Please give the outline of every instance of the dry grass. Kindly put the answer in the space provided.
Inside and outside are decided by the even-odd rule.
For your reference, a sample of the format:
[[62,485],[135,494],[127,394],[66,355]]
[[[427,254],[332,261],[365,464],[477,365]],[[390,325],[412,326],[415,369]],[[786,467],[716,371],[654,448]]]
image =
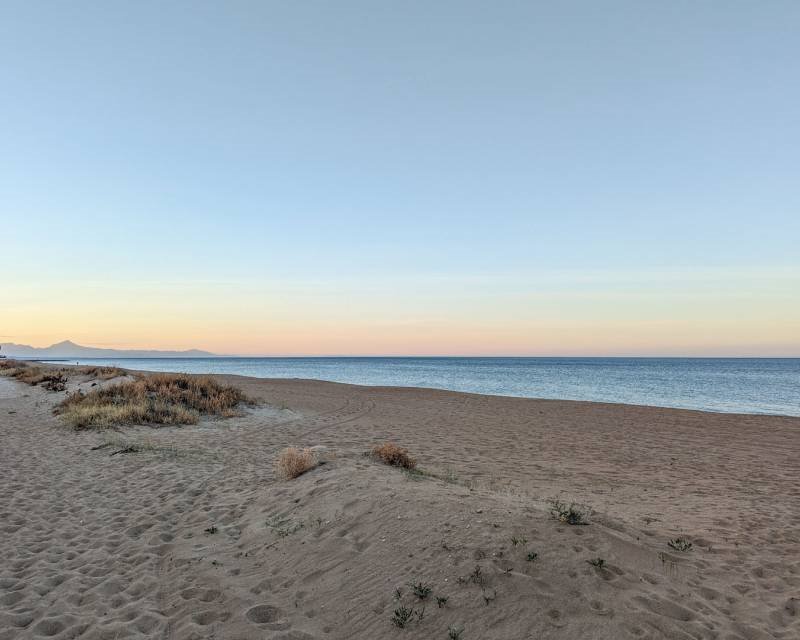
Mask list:
[[249,401],[242,392],[234,387],[221,385],[207,377],[196,377],[180,374],[152,374],[91,391],[87,394],[80,393],[71,395],[56,407],[56,411],[68,423],[76,429],[98,428],[128,424],[196,424],[201,415],[227,417],[238,415],[238,406]]
[[21,382],[34,386],[41,385],[48,390],[53,391],[64,391],[66,388],[66,383],[68,379],[68,371],[65,369],[42,368],[37,366],[33,366],[21,361],[13,360],[0,360],[0,374],[15,378]]
[[314,452],[310,448],[300,449],[291,447],[282,451],[276,463],[276,467],[279,474],[287,479],[293,479],[314,468],[318,465],[318,461]]
[[94,366],[94,367],[85,366],[78,368],[80,372],[92,379],[109,380],[127,375],[126,371],[117,367]]
[[23,361],[3,359],[4,360],[0,360],[0,374],[10,377],[18,378],[27,372],[31,369],[38,369],[38,367],[32,367]]
[[406,469],[413,470],[416,466],[416,460],[408,456],[408,450],[390,442],[377,446],[372,449],[372,455],[387,465],[400,467]]
[[7,371],[11,369],[21,368],[29,366],[25,363],[17,360],[11,359],[0,359],[0,370],[4,375],[8,375]]

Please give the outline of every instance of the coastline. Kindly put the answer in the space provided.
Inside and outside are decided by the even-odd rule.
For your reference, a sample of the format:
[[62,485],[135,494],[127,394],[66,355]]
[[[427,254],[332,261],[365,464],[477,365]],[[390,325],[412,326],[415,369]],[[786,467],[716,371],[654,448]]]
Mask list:
[[320,380],[363,386],[435,389],[503,397],[577,401],[692,410],[715,413],[800,417],[800,395],[795,380],[800,374],[800,359],[790,358],[479,358],[216,358],[83,359],[79,362],[88,366],[118,366],[135,370],[217,375],[239,375],[261,379],[287,379]]
[[[51,413],[61,395],[0,377],[0,427],[5,445],[0,460],[9,475],[0,506],[8,521],[0,550],[7,562],[0,593],[0,637],[68,636],[84,626],[81,637],[153,637],[168,632],[175,638],[222,636],[311,640],[315,638],[446,637],[449,624],[466,627],[465,638],[582,638],[743,637],[788,638],[800,631],[796,593],[800,581],[797,461],[800,456],[800,418],[560,400],[540,400],[408,387],[377,387],[311,380],[210,376],[236,386],[260,402],[242,416],[181,427],[132,426],[108,431],[72,432]],[[326,464],[290,482],[279,479],[271,467],[280,450],[290,445],[323,447],[331,454]],[[428,601],[424,619],[401,631],[389,622],[398,605],[420,608],[406,585],[423,579],[450,599],[443,609]],[[408,448],[426,475],[413,477],[365,458],[363,452],[388,439]],[[594,511],[589,526],[571,527],[550,519],[546,500],[555,495],[589,504]],[[108,439],[147,442],[149,450],[111,457],[100,445]],[[666,542],[681,535],[693,540],[692,552],[676,553]],[[487,583],[479,588],[468,576],[480,565]],[[598,556],[607,564],[599,569],[587,563]],[[511,540],[525,538],[525,551]]]

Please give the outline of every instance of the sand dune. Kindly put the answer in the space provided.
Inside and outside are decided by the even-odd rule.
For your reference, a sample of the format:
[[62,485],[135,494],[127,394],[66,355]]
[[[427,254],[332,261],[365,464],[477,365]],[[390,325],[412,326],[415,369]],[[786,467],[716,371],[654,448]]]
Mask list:
[[[242,417],[182,427],[131,427],[108,432],[72,432],[51,411],[62,395],[0,377],[0,469],[0,638],[192,638],[301,640],[359,638],[448,638],[449,632],[465,640],[547,638],[755,640],[800,638],[800,419],[706,413],[630,406],[504,398],[417,389],[370,388],[310,381],[224,378],[263,402]],[[288,445],[326,447],[325,464],[289,482],[278,478],[272,466],[277,454]],[[391,439],[409,448],[423,471],[438,476],[410,475],[362,455],[373,445]],[[572,527],[549,516],[546,499],[558,495],[592,505],[589,525]],[[691,551],[674,550],[667,541],[680,536],[692,541]],[[392,623],[395,610],[413,612],[404,629]],[[131,442],[146,445],[141,452],[111,455]],[[432,589],[423,600],[412,593],[414,584]]]

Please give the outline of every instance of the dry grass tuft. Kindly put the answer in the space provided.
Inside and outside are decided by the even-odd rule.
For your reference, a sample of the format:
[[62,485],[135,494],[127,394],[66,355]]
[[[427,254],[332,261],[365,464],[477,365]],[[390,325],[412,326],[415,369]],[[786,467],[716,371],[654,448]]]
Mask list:
[[276,463],[276,467],[279,474],[287,479],[293,479],[314,468],[319,464],[316,455],[311,449],[307,448],[301,450],[293,447],[291,447],[282,451]]
[[391,466],[395,466],[411,470],[416,469],[416,460],[408,456],[408,450],[390,442],[379,446],[375,446],[372,450],[372,456]]
[[86,366],[80,367],[79,371],[90,378],[104,380],[109,380],[127,375],[125,370],[117,367],[97,366],[91,367]]
[[56,407],[56,411],[64,420],[77,429],[98,428],[127,424],[196,424],[201,415],[227,417],[238,415],[237,406],[249,401],[242,392],[234,387],[221,385],[209,377],[196,377],[180,374],[152,374],[91,391],[87,394],[79,393],[71,395]]

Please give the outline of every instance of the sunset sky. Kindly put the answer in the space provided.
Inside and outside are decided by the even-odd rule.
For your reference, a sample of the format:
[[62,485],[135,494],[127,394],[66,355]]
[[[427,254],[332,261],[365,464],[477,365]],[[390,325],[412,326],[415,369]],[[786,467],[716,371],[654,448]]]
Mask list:
[[800,355],[800,3],[796,2],[631,2],[339,2],[2,2],[0,21],[0,341],[44,346],[68,338],[81,344],[124,348],[203,349],[226,354],[299,355]]

